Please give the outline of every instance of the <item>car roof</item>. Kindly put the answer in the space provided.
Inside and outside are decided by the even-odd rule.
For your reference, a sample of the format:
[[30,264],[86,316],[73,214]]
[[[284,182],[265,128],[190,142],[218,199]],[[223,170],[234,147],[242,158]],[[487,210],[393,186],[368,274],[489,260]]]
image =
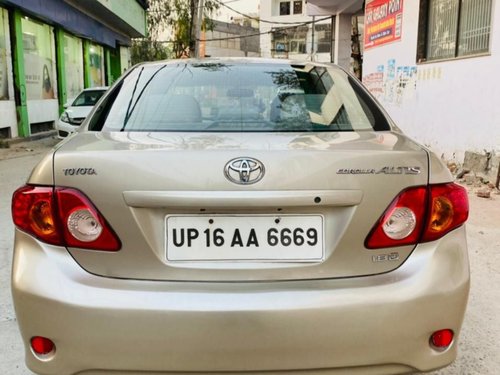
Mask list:
[[195,58],[166,60],[142,63],[138,65],[171,65],[188,64],[192,65],[196,64],[225,63],[238,64],[242,65],[261,64],[283,65],[283,64],[295,66],[316,65],[314,66],[329,67],[333,66],[341,68],[332,63],[325,63],[303,60],[277,59],[249,57],[232,57],[214,58],[210,57],[210,58],[197,59]]

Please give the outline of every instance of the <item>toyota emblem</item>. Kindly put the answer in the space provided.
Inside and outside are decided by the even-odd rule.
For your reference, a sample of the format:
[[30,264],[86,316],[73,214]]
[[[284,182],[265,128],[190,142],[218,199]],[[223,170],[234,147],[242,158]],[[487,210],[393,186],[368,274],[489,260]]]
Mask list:
[[256,159],[248,157],[240,157],[231,160],[225,165],[224,172],[225,175],[228,180],[234,183],[242,185],[248,185],[253,184],[259,181],[263,178],[265,171],[264,165]]

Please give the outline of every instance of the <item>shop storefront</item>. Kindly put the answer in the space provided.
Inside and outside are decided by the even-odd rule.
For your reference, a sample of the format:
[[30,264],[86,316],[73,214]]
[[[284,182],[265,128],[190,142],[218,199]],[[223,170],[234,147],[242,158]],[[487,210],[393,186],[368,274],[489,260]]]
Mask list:
[[[44,0],[44,2],[20,0],[0,0],[0,118],[0,138],[26,137],[35,133],[52,129],[66,103],[77,96],[83,88],[111,85],[130,65],[129,48],[131,38],[145,36],[145,2],[141,0],[89,0],[84,4],[71,0]],[[106,13],[106,25],[91,15]]]
[[47,25],[24,16],[21,21],[23,52],[26,97],[28,117],[32,127],[31,131],[36,132],[37,128],[46,128],[48,123],[55,121],[58,116],[58,106],[57,75],[55,69],[55,47],[54,28]]

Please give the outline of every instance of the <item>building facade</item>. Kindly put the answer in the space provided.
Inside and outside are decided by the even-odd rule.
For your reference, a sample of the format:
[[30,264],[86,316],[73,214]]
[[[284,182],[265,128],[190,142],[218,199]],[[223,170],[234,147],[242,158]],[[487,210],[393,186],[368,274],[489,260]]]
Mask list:
[[324,62],[332,62],[348,70],[354,71],[356,75],[361,76],[362,44],[359,39],[363,10],[363,0],[272,0],[261,3],[260,9],[261,17],[261,49],[263,57],[283,58]]
[[250,25],[244,25],[237,23],[229,23],[216,20],[212,20],[213,25],[213,29],[202,33],[202,40],[200,50],[202,56],[211,57],[256,57],[260,56],[259,38],[259,29],[255,28]]
[[500,150],[500,80],[498,73],[500,65],[500,34],[497,29],[500,24],[500,7],[492,0],[422,0],[412,1],[398,0],[366,1],[365,20],[365,48],[363,72],[363,81],[386,108],[398,125],[408,134],[427,145],[447,159],[463,160],[465,151],[485,151]]
[[109,85],[121,75],[130,65],[129,47],[131,38],[144,36],[146,32],[146,2],[142,0],[88,0],[84,2],[75,0],[0,0],[0,119],[0,138],[26,137],[37,132],[51,129],[65,103],[76,96],[83,88]]
[[[271,58],[280,58],[302,60],[311,60],[323,62],[333,61],[332,52],[332,32],[334,28],[333,17],[318,17],[317,21],[306,13],[306,5],[304,0],[270,0],[261,2],[260,9],[260,30],[261,34],[260,39],[262,57]],[[262,20],[271,22],[263,22]]]

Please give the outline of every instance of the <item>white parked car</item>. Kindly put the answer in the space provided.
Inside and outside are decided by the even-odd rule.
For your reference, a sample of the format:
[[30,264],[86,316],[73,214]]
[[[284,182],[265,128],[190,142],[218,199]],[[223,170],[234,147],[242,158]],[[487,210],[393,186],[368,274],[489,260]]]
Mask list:
[[59,119],[56,123],[57,136],[61,139],[65,138],[75,132],[91,111],[94,106],[106,91],[109,87],[94,87],[85,89],[73,100],[68,102],[65,106],[65,110],[61,115]]

